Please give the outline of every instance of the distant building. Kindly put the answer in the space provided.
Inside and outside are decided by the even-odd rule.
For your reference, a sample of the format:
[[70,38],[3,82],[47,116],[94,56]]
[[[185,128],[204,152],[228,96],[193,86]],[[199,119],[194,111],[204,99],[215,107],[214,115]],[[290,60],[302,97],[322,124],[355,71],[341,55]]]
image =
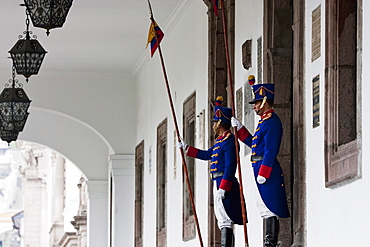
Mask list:
[[[50,149],[42,146],[25,142],[17,142],[19,146],[9,151],[12,158],[8,165],[16,168],[7,173],[12,175],[12,171],[21,176],[22,180],[20,188],[22,192],[24,202],[22,207],[18,209],[18,213],[7,214],[8,218],[12,224],[13,230],[9,230],[0,235],[0,237],[3,241],[3,247],[14,246],[21,246],[34,247],[45,246],[54,247],[58,246],[65,247],[79,246],[83,247],[81,235],[86,235],[83,230],[86,223],[86,212],[80,209],[87,207],[80,204],[80,199],[83,195],[84,181],[84,177],[77,167],[67,160],[61,155]],[[85,221],[77,220],[81,217],[85,217]],[[15,192],[13,197],[17,198]],[[18,184],[14,182],[13,186]],[[15,181],[18,180],[16,176]]]

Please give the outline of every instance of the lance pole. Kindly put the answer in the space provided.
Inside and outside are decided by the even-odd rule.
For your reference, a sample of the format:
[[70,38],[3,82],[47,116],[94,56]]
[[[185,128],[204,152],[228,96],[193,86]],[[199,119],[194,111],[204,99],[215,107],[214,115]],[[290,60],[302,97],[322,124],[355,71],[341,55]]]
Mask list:
[[[193,194],[192,189],[190,183],[187,167],[183,149],[180,147],[179,149],[181,154],[183,171],[185,175],[186,182],[189,196],[194,216],[194,219],[196,226],[200,244],[201,247],[205,246],[203,244],[200,228],[198,219],[195,206]],[[181,141],[180,136],[179,128],[178,127],[177,120],[173,103],[171,92],[167,75],[166,69],[162,52],[161,47],[157,38],[158,45],[158,49],[160,57],[162,69],[165,81],[168,97],[170,105],[174,123],[178,141],[179,142]],[[150,8],[151,18],[150,18],[153,24],[155,23],[151,6],[150,1],[148,0],[149,8]]]
[[[244,231],[245,246],[248,247],[249,245],[248,240],[247,227],[246,210],[244,197],[243,190],[243,186],[241,168],[239,152],[238,136],[237,129],[238,128],[234,127],[235,142],[236,152],[237,164],[239,180],[239,185],[241,204],[242,212],[242,216]],[[232,106],[232,115],[235,116],[235,106],[234,93],[233,84],[230,61],[229,52],[227,33],[226,22],[226,15],[224,6],[224,2],[225,1],[221,0],[221,4],[222,16],[224,44],[225,50],[226,59],[230,91]]]
[[[200,245],[201,246],[203,247],[203,243],[198,219],[195,206],[193,194],[189,179],[187,167],[183,149],[181,147],[179,148],[181,155],[182,161],[182,165],[186,180],[188,192],[191,203],[192,208],[194,215],[194,221],[195,221],[198,234],[199,237]],[[160,45],[158,45],[158,50],[160,55],[163,73],[164,75],[166,86],[172,113],[173,118],[176,131],[177,135],[178,142],[180,142],[180,135],[174,108],[171,94],[168,81],[166,72],[162,53]]]

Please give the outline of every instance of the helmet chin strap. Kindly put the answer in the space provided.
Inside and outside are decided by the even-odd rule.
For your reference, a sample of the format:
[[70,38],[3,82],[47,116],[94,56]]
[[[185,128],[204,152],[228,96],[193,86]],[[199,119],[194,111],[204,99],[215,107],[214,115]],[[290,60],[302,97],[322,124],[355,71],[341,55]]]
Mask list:
[[219,130],[221,122],[221,119],[219,119],[213,128],[214,134],[217,134],[218,129]]
[[260,109],[263,108],[267,100],[267,96],[264,96],[262,103],[260,106]]
[[267,96],[264,96],[264,97],[258,111],[256,113],[257,115],[260,114],[260,113],[266,102],[267,98]]

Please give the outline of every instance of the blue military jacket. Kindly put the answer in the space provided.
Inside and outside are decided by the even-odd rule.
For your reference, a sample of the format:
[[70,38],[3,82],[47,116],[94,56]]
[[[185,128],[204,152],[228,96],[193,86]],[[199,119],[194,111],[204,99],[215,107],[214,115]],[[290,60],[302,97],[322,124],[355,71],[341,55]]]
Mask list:
[[204,160],[211,160],[210,169],[211,176],[213,173],[216,178],[212,178],[217,182],[217,187],[227,191],[223,203],[225,210],[230,218],[234,223],[242,225],[243,224],[240,196],[239,184],[235,176],[237,165],[236,157],[235,138],[229,129],[216,139],[214,146],[207,150],[200,150],[194,147],[189,147],[187,151],[188,156]]
[[253,137],[245,127],[242,127],[238,132],[238,138],[252,149],[252,156],[260,157],[260,160],[256,161],[252,161],[252,165],[255,178],[259,175],[267,178],[266,182],[263,184],[256,183],[263,201],[270,211],[283,218],[289,217],[283,173],[281,166],[277,159],[277,154],[278,156],[283,131],[281,122],[279,117],[275,114],[273,109],[270,109],[263,114],[258,124]]

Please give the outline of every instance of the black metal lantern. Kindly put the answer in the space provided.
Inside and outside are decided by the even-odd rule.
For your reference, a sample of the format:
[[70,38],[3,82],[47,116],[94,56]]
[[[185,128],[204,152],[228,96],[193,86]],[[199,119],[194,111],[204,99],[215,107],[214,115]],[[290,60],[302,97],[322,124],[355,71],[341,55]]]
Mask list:
[[31,37],[32,32],[29,29],[29,20],[27,10],[26,12],[27,17],[26,20],[26,31],[24,31],[25,37],[23,38],[20,34],[19,39],[9,52],[11,55],[12,60],[18,74],[23,74],[26,78],[27,83],[28,79],[31,75],[37,75],[38,73],[46,53],[47,53],[41,45],[36,39],[37,38],[34,34],[32,40]]
[[49,30],[54,28],[58,28],[62,27],[65,21],[70,8],[72,5],[73,0],[24,0],[25,5],[30,14],[32,22],[34,27],[38,27],[43,28],[47,30],[47,35],[50,34]]
[[2,141],[6,141],[9,145],[11,143],[9,142],[15,141],[17,140],[19,132],[15,131],[16,132],[3,131],[5,130],[0,129],[0,137]]
[[0,95],[0,136],[2,140],[6,141],[16,139],[19,133],[19,132],[23,131],[26,121],[28,117],[29,113],[27,112],[30,105],[31,101],[27,96],[20,83],[15,78],[15,68],[13,65],[13,78],[8,81],[12,84],[7,83],[4,89]]

